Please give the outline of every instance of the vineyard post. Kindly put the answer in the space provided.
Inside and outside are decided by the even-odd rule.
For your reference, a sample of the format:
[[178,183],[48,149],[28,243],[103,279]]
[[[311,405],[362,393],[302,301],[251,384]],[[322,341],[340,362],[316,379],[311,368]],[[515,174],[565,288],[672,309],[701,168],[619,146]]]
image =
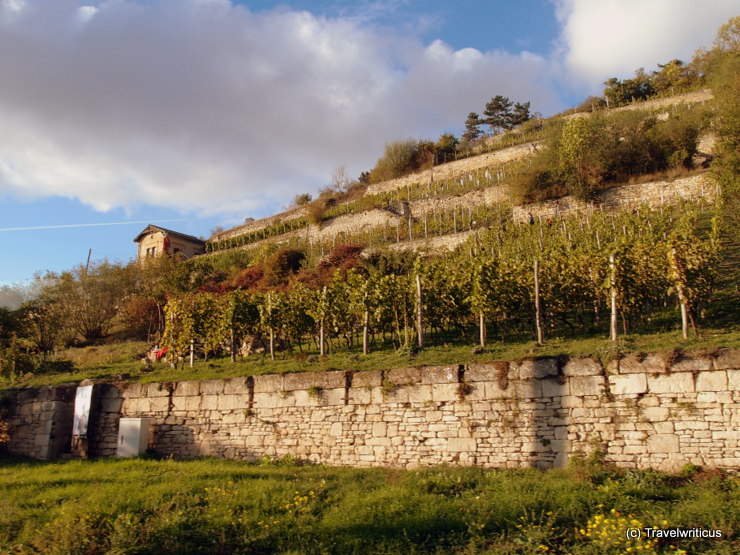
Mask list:
[[322,292],[322,305],[320,323],[319,337],[320,349],[320,356],[324,357],[325,353],[325,326],[324,324],[325,318],[324,318],[326,293],[327,291],[327,286],[324,286]]
[[275,360],[274,353],[274,330],[272,326],[272,304],[271,293],[268,293],[268,313],[270,316],[269,339],[269,344],[271,360]]
[[543,344],[543,331],[541,323],[541,307],[540,298],[539,275],[539,260],[535,260],[534,265],[534,278],[535,300],[535,317],[537,340],[537,345],[540,346]]
[[487,344],[487,340],[486,336],[487,334],[485,318],[484,312],[481,310],[479,313],[479,323],[480,345],[482,348],[486,348]]
[[195,339],[191,338],[190,343],[189,364],[190,367],[192,368],[194,364],[194,340]]
[[420,275],[417,272],[416,279],[416,285],[417,307],[417,329],[418,347],[423,348],[424,339],[423,318],[422,291]]
[[616,267],[614,254],[611,254],[609,259],[610,267],[610,279],[611,301],[610,335],[611,341],[617,341],[617,298],[616,275]]
[[364,313],[363,328],[363,355],[367,355],[369,351],[368,346],[368,341],[369,319],[369,310],[366,309]]
[[230,329],[230,337],[231,353],[230,359],[233,364],[236,360],[236,350],[235,331],[233,325]]
[[[688,339],[688,310],[686,296],[683,282],[682,282],[680,278],[675,280],[677,293],[679,300],[681,312],[682,328],[682,334],[684,339]],[[677,261],[678,260],[676,247],[672,247],[673,260]]]

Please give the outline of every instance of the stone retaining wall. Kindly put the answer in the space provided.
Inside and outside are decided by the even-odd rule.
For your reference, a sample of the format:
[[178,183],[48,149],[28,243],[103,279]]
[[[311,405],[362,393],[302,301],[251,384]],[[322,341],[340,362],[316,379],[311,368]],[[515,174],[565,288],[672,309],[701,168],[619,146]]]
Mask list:
[[[91,457],[113,455],[119,417],[146,416],[152,419],[150,447],[160,454],[186,458],[205,455],[249,460],[288,455],[318,463],[337,465],[410,467],[440,464],[478,465],[487,467],[560,466],[576,454],[601,449],[606,459],[620,466],[675,470],[686,464],[740,470],[740,350],[722,352],[714,357],[692,357],[671,361],[656,355],[626,358],[608,364],[605,369],[596,359],[544,359],[361,372],[298,373],[218,380],[102,386],[92,413],[89,440]],[[40,398],[59,388],[14,391],[16,403],[11,417],[11,452],[42,458],[54,456],[53,452],[35,448],[35,439],[48,431],[43,415],[52,408],[39,403]]]
[[534,217],[542,219],[597,209],[612,211],[638,209],[644,205],[654,208],[683,201],[712,201],[718,196],[717,185],[706,172],[688,177],[674,180],[618,186],[600,192],[593,203],[587,203],[570,196],[536,203],[513,207],[512,217],[515,221],[528,222],[530,212]]

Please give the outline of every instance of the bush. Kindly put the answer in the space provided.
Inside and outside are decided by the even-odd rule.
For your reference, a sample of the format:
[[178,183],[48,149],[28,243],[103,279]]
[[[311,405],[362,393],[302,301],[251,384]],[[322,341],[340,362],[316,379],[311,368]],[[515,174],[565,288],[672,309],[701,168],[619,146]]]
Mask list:
[[264,262],[264,275],[267,285],[274,286],[286,284],[290,276],[298,272],[306,255],[301,251],[289,248],[283,248],[275,253]]

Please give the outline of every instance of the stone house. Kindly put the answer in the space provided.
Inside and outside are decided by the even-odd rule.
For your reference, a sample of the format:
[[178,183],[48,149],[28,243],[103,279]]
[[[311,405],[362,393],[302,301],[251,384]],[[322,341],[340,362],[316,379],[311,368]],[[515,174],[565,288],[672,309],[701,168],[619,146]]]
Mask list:
[[205,253],[205,242],[199,238],[150,224],[134,238],[134,242],[138,244],[138,258],[140,261],[148,258],[158,256],[162,254],[173,255],[179,255],[186,259]]

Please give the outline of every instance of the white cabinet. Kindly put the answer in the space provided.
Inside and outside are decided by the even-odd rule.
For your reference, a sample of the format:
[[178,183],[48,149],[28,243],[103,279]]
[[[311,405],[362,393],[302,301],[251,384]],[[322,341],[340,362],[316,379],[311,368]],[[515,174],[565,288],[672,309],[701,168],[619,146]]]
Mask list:
[[149,430],[149,418],[138,417],[136,418],[120,418],[119,425],[117,452],[117,457],[135,457],[143,454],[147,449]]

